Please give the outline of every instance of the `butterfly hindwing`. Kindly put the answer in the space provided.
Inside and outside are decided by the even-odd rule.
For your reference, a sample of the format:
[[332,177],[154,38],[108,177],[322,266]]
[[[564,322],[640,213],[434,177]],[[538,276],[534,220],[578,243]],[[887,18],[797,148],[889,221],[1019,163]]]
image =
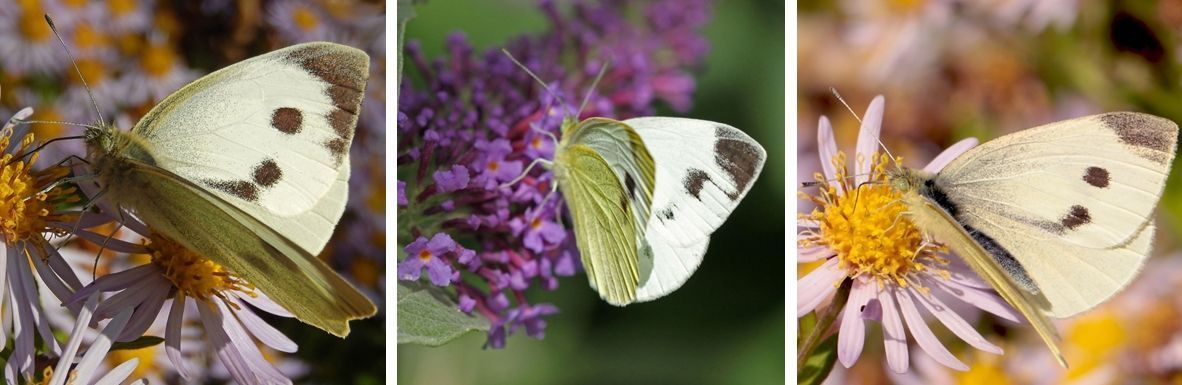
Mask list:
[[698,267],[706,250],[710,235],[723,223],[756,181],[766,159],[766,152],[758,143],[741,131],[725,124],[685,118],[646,117],[627,120],[623,122],[634,128],[643,140],[656,165],[656,187],[653,194],[652,211],[646,226],[645,241],[653,253],[653,269],[638,290],[638,300],[645,301],[661,297],[679,288]]
[[166,170],[128,159],[120,171],[121,183],[108,186],[108,193],[123,197],[120,201],[133,204],[128,209],[162,235],[225,267],[257,288],[300,320],[338,336],[346,336],[349,331],[348,321],[373,315],[376,311],[374,304],[344,280],[323,262],[262,222],[202,187]]
[[594,150],[582,145],[572,145],[560,152],[556,160],[561,170],[557,172],[560,189],[567,202],[575,227],[576,240],[583,264],[591,284],[604,300],[614,305],[623,306],[633,301],[639,279],[636,230],[631,205],[610,167]]
[[270,227],[308,253],[318,253],[330,237],[345,205],[349,172],[348,154],[368,74],[368,57],[363,51],[333,43],[307,43],[286,48],[248,59],[217,71],[191,83],[162,101],[132,129],[132,133],[142,137],[150,153],[133,157],[173,173],[204,188]]

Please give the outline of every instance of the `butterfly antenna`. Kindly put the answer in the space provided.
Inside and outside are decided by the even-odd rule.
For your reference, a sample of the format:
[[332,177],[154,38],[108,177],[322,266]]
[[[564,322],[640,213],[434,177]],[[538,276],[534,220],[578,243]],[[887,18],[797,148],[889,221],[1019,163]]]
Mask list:
[[[831,92],[835,97],[855,118],[860,124],[862,121],[860,117],[859,117],[834,87],[830,87]],[[893,163],[897,161],[893,155],[887,148],[880,138],[876,138],[880,146],[888,156]]]
[[[39,151],[48,145],[54,142],[59,141],[70,140],[85,139],[85,136],[69,136],[65,137],[60,137],[54,138],[40,144],[36,147],[18,156],[11,159],[6,165],[12,164],[14,162],[19,161],[25,158],[30,155]],[[92,126],[84,125],[83,126],[90,127]]]
[[561,103],[565,109],[566,104],[559,94],[555,92],[538,76],[530,70],[513,56],[506,48],[502,48],[502,52],[514,63],[521,68],[532,78],[540,84],[547,92]]
[[91,89],[88,85],[75,60],[67,45],[59,34],[53,21],[49,14],[45,14],[44,16],[50,28],[70,59],[91,101],[97,115],[100,123],[105,123],[104,117],[102,115],[96,100]]
[[610,63],[605,61],[599,72],[587,92],[583,100],[580,105],[578,112],[576,112],[575,117],[577,119],[589,101],[597,85],[601,80],[605,74],[608,68]]

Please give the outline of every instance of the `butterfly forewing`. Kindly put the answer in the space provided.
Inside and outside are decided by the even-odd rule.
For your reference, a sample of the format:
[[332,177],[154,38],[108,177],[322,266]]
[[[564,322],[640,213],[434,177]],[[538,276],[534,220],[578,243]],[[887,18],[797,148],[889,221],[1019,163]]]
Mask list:
[[647,117],[627,120],[623,122],[634,128],[643,140],[656,165],[656,187],[653,194],[652,212],[646,225],[645,241],[652,251],[654,269],[638,290],[638,300],[651,300],[665,295],[679,288],[699,265],[706,250],[710,236],[729,216],[757,179],[766,159],[766,152],[757,142],[738,129],[721,123],[683,118]]
[[1177,140],[1177,125],[1167,120],[1140,113],[1112,113],[1069,120],[1029,129],[988,142],[963,154],[937,173],[933,187],[941,192],[943,203],[958,222],[988,236],[1017,260],[1049,302],[1046,312],[1057,317],[1066,317],[1091,308],[1115,294],[1133,279],[1150,252],[1152,240],[1152,215],[1160,196],[1173,159]]
[[169,171],[210,191],[215,195],[269,226],[308,253],[318,253],[330,237],[345,205],[349,172],[348,154],[368,74],[368,56],[360,50],[332,43],[309,43],[286,48],[239,62],[193,82],[162,101],[131,130],[148,142],[149,157],[140,160]]

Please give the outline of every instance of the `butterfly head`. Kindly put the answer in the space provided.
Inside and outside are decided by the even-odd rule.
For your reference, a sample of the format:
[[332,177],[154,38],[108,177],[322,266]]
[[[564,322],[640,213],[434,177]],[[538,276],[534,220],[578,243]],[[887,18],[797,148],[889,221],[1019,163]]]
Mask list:
[[906,193],[921,188],[926,180],[930,177],[926,172],[902,167],[895,167],[887,170],[886,177],[889,184],[892,188],[901,193]]

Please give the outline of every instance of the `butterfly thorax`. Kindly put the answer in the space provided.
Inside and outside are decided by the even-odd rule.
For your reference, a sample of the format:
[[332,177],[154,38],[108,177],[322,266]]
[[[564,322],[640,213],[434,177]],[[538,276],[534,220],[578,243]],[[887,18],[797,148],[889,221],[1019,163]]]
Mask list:
[[902,194],[906,194],[913,191],[922,193],[922,189],[924,189],[927,181],[932,180],[934,175],[925,171],[912,169],[903,167],[897,167],[887,170],[887,180],[891,187]]

